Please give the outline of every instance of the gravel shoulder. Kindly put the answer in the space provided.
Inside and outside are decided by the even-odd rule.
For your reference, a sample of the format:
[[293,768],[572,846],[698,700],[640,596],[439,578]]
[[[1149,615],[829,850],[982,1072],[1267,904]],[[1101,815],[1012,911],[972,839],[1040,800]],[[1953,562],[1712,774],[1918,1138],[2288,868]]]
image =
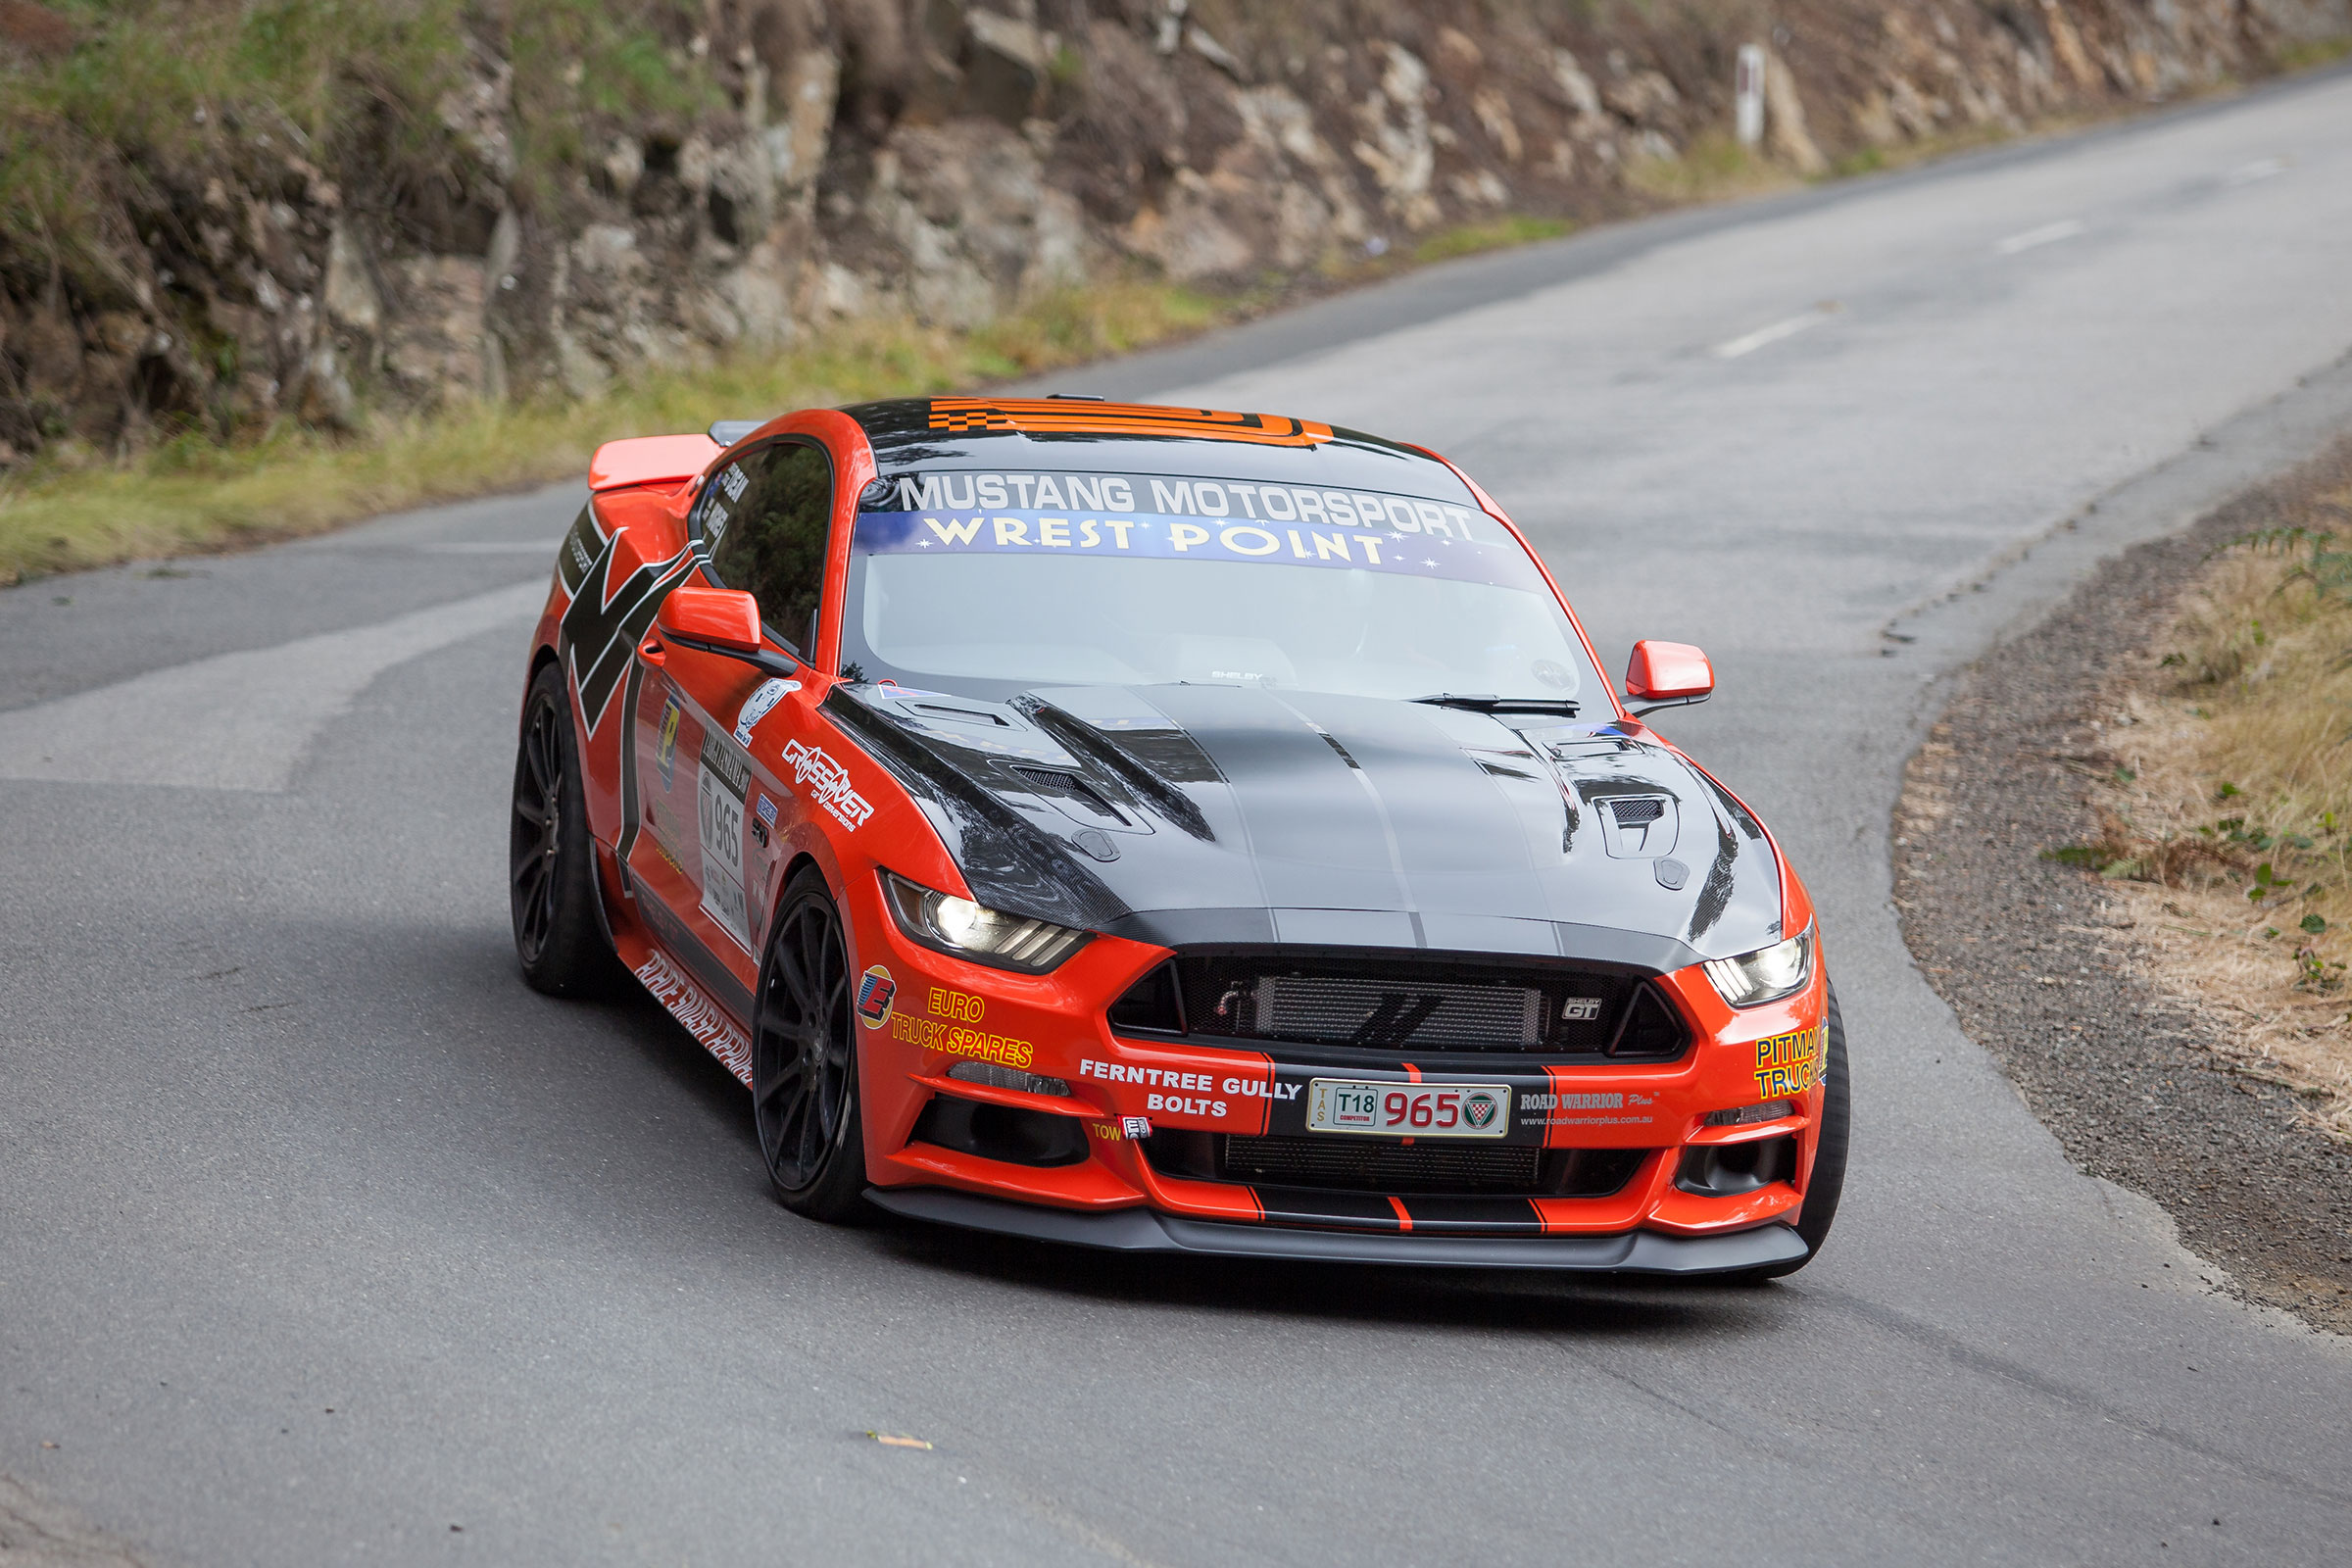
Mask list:
[[1908,770],[1894,845],[1895,894],[1906,939],[1921,967],[1972,1037],[1992,1053],[2079,1167],[2146,1195],[2172,1214],[2186,1247],[2227,1270],[2236,1293],[2336,1332],[2352,1332],[2352,1147],[2323,1133],[2296,1093],[2241,1070],[2230,1058],[2228,1017],[2158,982],[2154,952],[2126,896],[2091,871],[2042,858],[2042,852],[2098,836],[2089,789],[2116,765],[2099,748],[2104,697],[2215,549],[2262,526],[2284,503],[2352,474],[2352,438],[2312,464],[2236,498],[2179,534],[2138,547],[2104,564],[2058,612],[1971,667]]

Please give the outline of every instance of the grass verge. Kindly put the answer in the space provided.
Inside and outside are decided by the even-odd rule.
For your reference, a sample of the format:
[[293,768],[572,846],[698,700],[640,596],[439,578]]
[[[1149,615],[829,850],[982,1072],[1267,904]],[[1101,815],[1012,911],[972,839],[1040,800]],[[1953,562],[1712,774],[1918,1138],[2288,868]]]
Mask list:
[[2337,1136],[2352,1138],[2352,450],[2325,480],[2278,496],[2270,524],[2212,558],[2151,647],[2134,660],[2115,693],[2103,749],[2115,764],[2092,798],[2104,830],[2096,841],[2048,853],[2101,871],[2132,904],[2164,985],[2233,1015],[2244,1051],[2282,1082],[2333,1103],[2322,1118]]
[[700,429],[715,418],[762,415],[790,408],[940,392],[1092,362],[1213,325],[1241,307],[1163,282],[1123,281],[1057,293],[973,332],[957,333],[896,320],[844,321],[773,355],[744,356],[700,368],[632,375],[591,400],[540,399],[500,406],[468,405],[432,416],[377,419],[363,439],[336,439],[288,424],[254,444],[222,447],[193,434],[119,465],[81,469],[38,467],[0,486],[0,584],[128,560],[233,549],[327,529],[366,516],[578,474],[596,444],[620,436]]

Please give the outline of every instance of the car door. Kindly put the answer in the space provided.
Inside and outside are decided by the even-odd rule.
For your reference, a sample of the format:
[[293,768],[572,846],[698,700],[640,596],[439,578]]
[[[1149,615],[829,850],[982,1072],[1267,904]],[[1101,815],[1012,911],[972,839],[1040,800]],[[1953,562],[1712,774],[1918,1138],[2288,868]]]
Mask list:
[[[759,746],[768,764],[755,761],[754,744],[763,727],[778,731],[807,723],[803,682],[770,676],[741,661],[662,642],[658,630],[647,642],[648,676],[635,716],[640,829],[631,858],[631,874],[659,906],[647,911],[658,938],[747,1017],[787,823],[782,807],[793,800],[772,771],[781,743]],[[689,522],[705,580],[754,594],[768,637],[804,662],[814,653],[830,540],[834,479],[823,448],[788,437],[742,453],[711,475]]]

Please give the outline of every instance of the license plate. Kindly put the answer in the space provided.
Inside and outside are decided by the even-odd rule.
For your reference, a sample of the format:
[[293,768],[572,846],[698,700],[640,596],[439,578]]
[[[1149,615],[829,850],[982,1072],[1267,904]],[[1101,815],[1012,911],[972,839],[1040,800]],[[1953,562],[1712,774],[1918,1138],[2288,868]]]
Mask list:
[[1422,1138],[1502,1138],[1509,1125],[1510,1086],[1495,1084],[1398,1083],[1392,1081],[1353,1081],[1316,1078],[1310,1081],[1305,1124],[1310,1131]]

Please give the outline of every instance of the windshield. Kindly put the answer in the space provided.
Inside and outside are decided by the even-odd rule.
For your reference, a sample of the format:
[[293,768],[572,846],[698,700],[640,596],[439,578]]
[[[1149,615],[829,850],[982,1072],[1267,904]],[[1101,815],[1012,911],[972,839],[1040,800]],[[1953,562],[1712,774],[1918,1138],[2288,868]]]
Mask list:
[[1485,513],[1429,498],[1160,474],[935,472],[870,486],[856,533],[844,637],[845,673],[995,698],[1041,685],[1237,684],[1392,698],[1456,694],[1609,707],[1578,637],[1525,550]]

